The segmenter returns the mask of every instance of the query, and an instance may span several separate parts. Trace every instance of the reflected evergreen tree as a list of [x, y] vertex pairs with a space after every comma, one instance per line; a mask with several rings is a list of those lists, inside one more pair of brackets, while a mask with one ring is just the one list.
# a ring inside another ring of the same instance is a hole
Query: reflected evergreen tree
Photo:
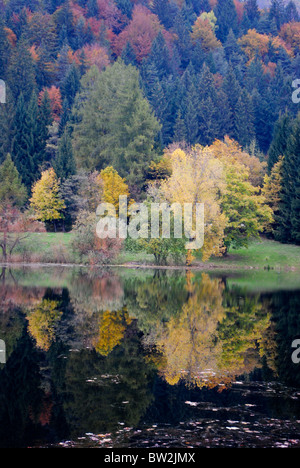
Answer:
[[[67, 363], [65, 385], [63, 389], [65, 415], [71, 431], [71, 436], [75, 437], [87, 432], [102, 433], [118, 429], [120, 420], [127, 426], [134, 426], [138, 424], [153, 399], [151, 391], [154, 369], [146, 362], [141, 349], [141, 343], [138, 331], [134, 322], [127, 330], [123, 341], [106, 357], [102, 357], [94, 351], [83, 350], [77, 353], [72, 353]], [[129, 403], [124, 404], [125, 400]]]
[[24, 447], [31, 442], [31, 438], [38, 426], [37, 423], [40, 412], [43, 393], [41, 387], [41, 377], [39, 365], [39, 355], [35, 349], [25, 327], [22, 337], [18, 341], [5, 366], [0, 373], [0, 444], [3, 448]]

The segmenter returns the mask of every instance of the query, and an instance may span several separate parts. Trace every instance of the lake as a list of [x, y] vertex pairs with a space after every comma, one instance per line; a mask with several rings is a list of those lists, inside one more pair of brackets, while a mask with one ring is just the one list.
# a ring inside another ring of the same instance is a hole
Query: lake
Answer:
[[42, 447], [49, 448], [116, 448], [289, 447], [300, 447], [300, 353], [297, 341], [300, 337], [300, 279], [298, 274], [270, 271], [252, 271], [239, 273], [134, 269], [28, 268], [0, 269], [0, 448]]

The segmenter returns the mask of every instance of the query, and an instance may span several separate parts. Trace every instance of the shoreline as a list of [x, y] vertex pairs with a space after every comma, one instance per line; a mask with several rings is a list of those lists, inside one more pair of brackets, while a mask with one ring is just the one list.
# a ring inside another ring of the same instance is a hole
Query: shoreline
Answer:
[[7, 268], [17, 267], [30, 268], [49, 268], [53, 267], [58, 268], [73, 268], [98, 269], [115, 268], [140, 269], [147, 270], [145, 269], [168, 270], [212, 271], [222, 270], [220, 271], [275, 271], [279, 273], [284, 272], [300, 272], [300, 267], [298, 268], [286, 265], [282, 265], [278, 268], [270, 268], [254, 265], [238, 265], [234, 264], [230, 265], [225, 265], [209, 263], [206, 264], [200, 263], [188, 266], [186, 265], [165, 265], [145, 264], [134, 262], [129, 262], [122, 264], [100, 264], [92, 265], [80, 263], [34, 262], [0, 262], [0, 268]]

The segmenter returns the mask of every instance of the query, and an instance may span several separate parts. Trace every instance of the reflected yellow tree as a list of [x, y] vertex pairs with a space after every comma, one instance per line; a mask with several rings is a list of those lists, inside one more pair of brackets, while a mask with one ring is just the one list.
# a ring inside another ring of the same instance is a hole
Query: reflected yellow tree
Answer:
[[132, 321], [132, 320], [129, 316], [126, 308], [122, 308], [124, 309], [115, 312], [107, 311], [103, 312], [100, 324], [99, 330], [99, 334], [93, 344], [97, 352], [103, 356], [108, 356], [116, 346], [120, 344], [124, 336], [125, 331]]
[[217, 342], [217, 325], [225, 317], [225, 313], [222, 303], [222, 294], [224, 287], [222, 283], [219, 279], [210, 279], [207, 274], [202, 274], [202, 279], [200, 283], [194, 283], [190, 273], [187, 278], [187, 288], [189, 292], [189, 297], [182, 309], [182, 313], [176, 316], [171, 318], [158, 338], [157, 345], [164, 355], [165, 367], [160, 370], [169, 384], [177, 384], [182, 379], [187, 380], [198, 385], [205, 384], [207, 376], [216, 369], [218, 356], [221, 351], [221, 344]]
[[261, 366], [261, 358], [266, 348], [268, 330], [270, 330], [270, 317], [266, 310], [256, 297], [249, 297], [239, 298], [236, 303], [231, 303], [237, 296], [235, 292], [231, 297], [225, 289], [224, 283], [219, 279], [210, 278], [207, 274], [203, 274], [200, 282], [194, 281], [193, 275], [189, 272], [187, 276], [186, 287], [189, 293], [187, 302], [183, 306], [181, 314], [171, 318], [157, 337], [157, 347], [163, 355], [158, 369], [169, 384], [174, 385], [182, 380], [191, 385], [210, 388], [217, 387], [221, 390], [229, 386], [240, 375]]
[[59, 301], [55, 300], [44, 299], [31, 311], [27, 315], [28, 324], [28, 328], [30, 335], [36, 340], [37, 347], [45, 351], [48, 351], [51, 345], [55, 340], [55, 333], [62, 316], [62, 311], [59, 310]]

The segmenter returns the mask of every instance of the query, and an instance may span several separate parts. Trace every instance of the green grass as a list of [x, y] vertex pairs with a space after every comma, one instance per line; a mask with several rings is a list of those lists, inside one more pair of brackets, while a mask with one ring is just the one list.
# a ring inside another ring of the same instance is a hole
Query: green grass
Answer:
[[[300, 246], [283, 244], [263, 238], [251, 241], [248, 249], [244, 248], [230, 251], [226, 257], [218, 258], [213, 258], [207, 263], [207, 267], [231, 269], [238, 269], [253, 268], [257, 269], [281, 271], [286, 270], [300, 270]], [[14, 261], [21, 263], [23, 262], [40, 263], [80, 263], [78, 256], [73, 252], [72, 247], [73, 233], [31, 233], [28, 237], [16, 251]], [[113, 263], [121, 265], [128, 264], [150, 265], [154, 263], [154, 259], [152, 255], [148, 255], [142, 252], [134, 253], [135, 252], [122, 251]], [[206, 264], [202, 264], [197, 258], [193, 264], [205, 267]]]
[[229, 252], [228, 256], [223, 258], [213, 259], [211, 263], [215, 265], [245, 267], [251, 267], [265, 269], [272, 269], [276, 270], [287, 269], [300, 269], [300, 246], [285, 244], [262, 238], [258, 240], [253, 240], [250, 244], [248, 248], [233, 250]]
[[73, 237], [72, 233], [29, 233], [27, 237], [22, 242], [15, 250], [13, 254], [13, 261], [18, 262], [55, 263], [72, 263], [78, 260], [72, 249], [72, 241]]

